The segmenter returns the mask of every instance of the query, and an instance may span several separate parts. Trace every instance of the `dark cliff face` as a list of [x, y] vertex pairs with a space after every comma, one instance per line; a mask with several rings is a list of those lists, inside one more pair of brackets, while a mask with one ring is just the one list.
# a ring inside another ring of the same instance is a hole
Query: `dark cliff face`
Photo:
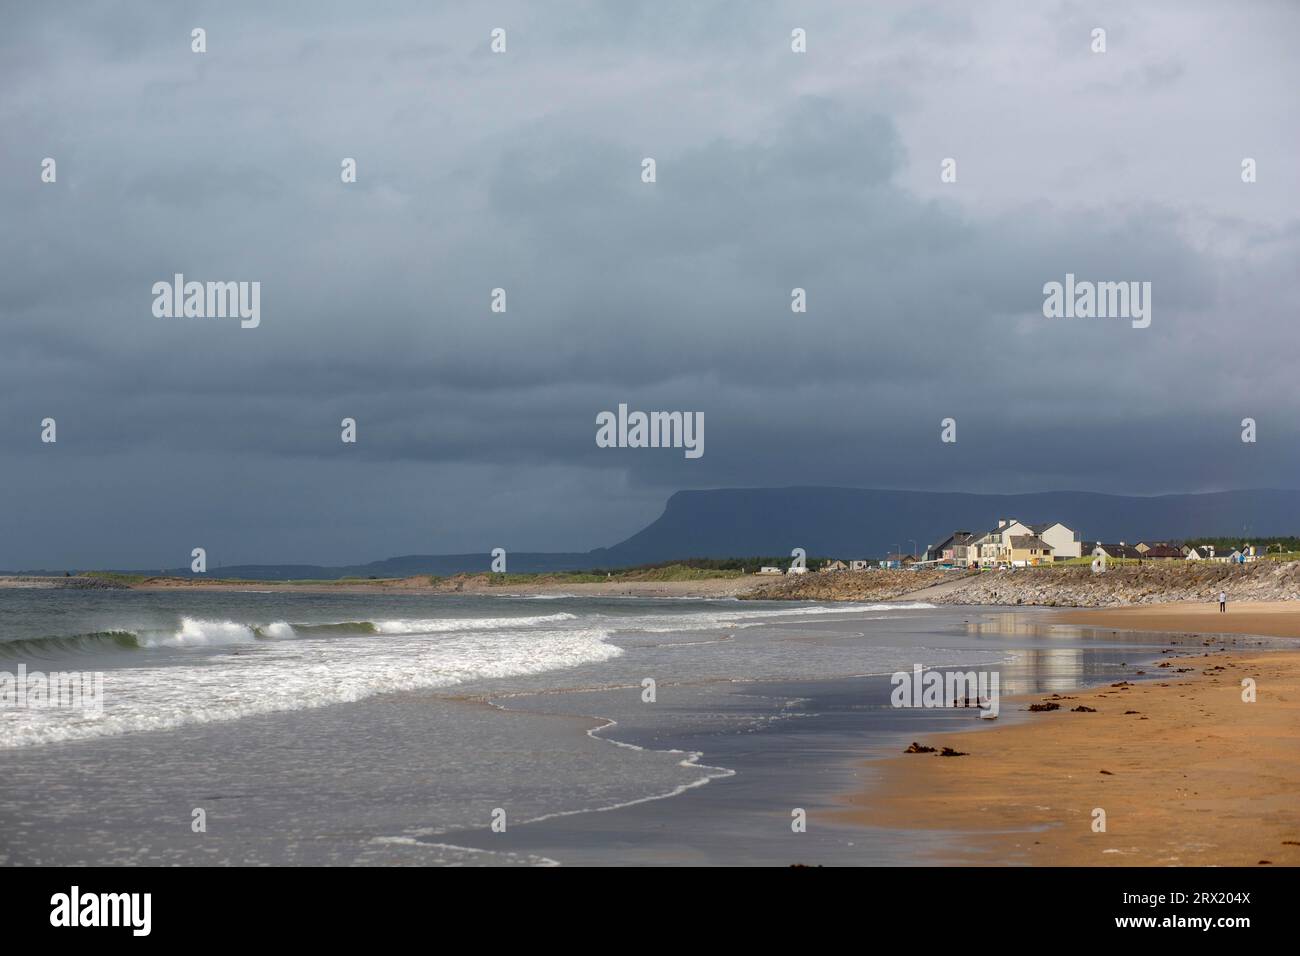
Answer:
[[[995, 527], [999, 518], [1013, 518], [1028, 523], [1059, 521], [1077, 531], [1082, 539], [1134, 543], [1141, 540], [1205, 536], [1239, 536], [1291, 534], [1300, 527], [1300, 491], [1254, 490], [1141, 498], [1076, 492], [994, 495], [809, 487], [769, 489], [728, 489], [677, 492], [670, 497], [663, 515], [640, 532], [614, 546], [583, 553], [510, 553], [509, 570], [521, 572], [555, 571], [624, 566], [695, 557], [734, 557], [787, 554], [798, 546], [812, 556], [877, 557], [891, 551], [921, 551], [958, 529], [980, 533]], [[384, 577], [488, 571], [491, 556], [483, 554], [402, 556], [357, 566], [333, 568], [283, 565], [223, 567], [208, 575], [269, 580], [301, 578]], [[167, 572], [189, 577], [188, 567]]]
[[982, 532], [995, 527], [999, 518], [1014, 518], [1029, 523], [1060, 521], [1077, 531], [1084, 540], [1128, 541], [1209, 535], [1242, 536], [1292, 533], [1300, 522], [1300, 491], [1258, 490], [1138, 498], [1070, 491], [1006, 495], [798, 487], [779, 489], [738, 489], [680, 492], [671, 496], [663, 516], [625, 541], [601, 552], [610, 562], [635, 563], [673, 558], [787, 553], [800, 546], [810, 554], [868, 557], [896, 550], [921, 550], [958, 529]]

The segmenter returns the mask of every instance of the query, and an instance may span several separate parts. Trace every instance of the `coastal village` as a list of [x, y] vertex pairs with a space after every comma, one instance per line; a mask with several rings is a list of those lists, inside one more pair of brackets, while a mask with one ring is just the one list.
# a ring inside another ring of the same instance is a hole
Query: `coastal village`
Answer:
[[[1124, 564], [1151, 561], [1201, 561], [1225, 564], [1253, 563], [1266, 555], [1268, 547], [1245, 541], [1239, 546], [1218, 547], [1164, 540], [1107, 542], [1083, 540], [1080, 531], [1061, 522], [1025, 523], [1013, 518], [1001, 518], [995, 527], [983, 532], [958, 530], [921, 552], [905, 553], [897, 550], [880, 559], [827, 560], [816, 570], [825, 573], [886, 569], [936, 569], [941, 570], [1014, 569], [1066, 563], [1090, 564], [1094, 570], [1103, 570], [1108, 563]], [[804, 574], [812, 570], [798, 560], [788, 568], [765, 566], [758, 572], [765, 575]]]

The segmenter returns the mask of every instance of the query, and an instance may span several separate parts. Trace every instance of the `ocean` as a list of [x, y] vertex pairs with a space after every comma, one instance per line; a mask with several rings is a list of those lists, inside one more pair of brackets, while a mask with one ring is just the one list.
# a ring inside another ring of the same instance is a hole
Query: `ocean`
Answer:
[[[866, 833], [829, 823], [836, 797], [869, 775], [864, 759], [897, 751], [901, 741], [936, 729], [977, 730], [976, 710], [891, 708], [889, 675], [915, 666], [997, 670], [1003, 695], [1059, 691], [1127, 675], [1159, 653], [1167, 639], [1051, 625], [1043, 612], [898, 604], [799, 604], [727, 600], [230, 591], [79, 591], [0, 589], [0, 675], [102, 674], [102, 707], [0, 706], [0, 864], [434, 864], [911, 862], [936, 835]], [[796, 809], [810, 818], [804, 833], [790, 828]]]

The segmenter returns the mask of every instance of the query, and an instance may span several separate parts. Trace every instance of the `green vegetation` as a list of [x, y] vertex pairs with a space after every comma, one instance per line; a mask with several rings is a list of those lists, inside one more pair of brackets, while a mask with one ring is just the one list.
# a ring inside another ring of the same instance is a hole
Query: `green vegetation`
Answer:
[[[1149, 565], [1179, 564], [1178, 559], [1154, 559], [1143, 561], [1131, 558], [1106, 558], [1106, 567]], [[1070, 558], [1057, 561], [1041, 567], [1091, 566], [1094, 559], [1090, 554], [1077, 558]]]
[[1252, 544], [1258, 549], [1266, 547], [1269, 552], [1286, 554], [1300, 552], [1300, 537], [1292, 536], [1254, 537], [1244, 535], [1229, 537], [1204, 537], [1187, 539], [1184, 543], [1190, 546], [1211, 545], [1219, 552], [1229, 551], [1240, 548], [1245, 544]]
[[348, 585], [378, 583], [401, 580], [396, 578], [379, 578], [372, 576], [367, 578], [357, 577], [347, 577], [335, 579], [288, 579], [284, 580], [270, 579], [243, 579], [223, 578], [211, 579], [212, 583], [233, 584], [262, 584], [297, 586], [311, 586], [316, 587], [336, 585]]
[[[282, 579], [222, 578], [208, 576], [148, 575], [101, 571], [76, 572], [78, 576], [93, 578], [125, 584], [139, 584], [154, 581], [171, 581], [191, 583], [202, 585], [258, 585], [319, 587], [343, 585], [367, 584], [403, 580], [398, 578], [352, 577], [333, 579]], [[436, 576], [430, 576], [430, 584], [438, 584], [442, 579]]]
[[[487, 575], [489, 586], [502, 586], [544, 583], [574, 584], [613, 581], [654, 581], [670, 582], [740, 577], [743, 573], [739, 561], [687, 561], [619, 568], [527, 573], [496, 573], [480, 572], [472, 576]], [[198, 584], [263, 585], [290, 587], [325, 587], [364, 584], [379, 585], [399, 582], [407, 579], [374, 576], [331, 579], [247, 579], [198, 576], [157, 576], [100, 571], [78, 572], [85, 576], [126, 584], [135, 584], [165, 580]], [[429, 574], [417, 576], [426, 580], [429, 586], [438, 587], [449, 579], [445, 576]], [[750, 571], [757, 571], [759, 558], [744, 562]], [[735, 568], [721, 566], [736, 562]], [[778, 559], [763, 559], [773, 563]]]
[[509, 573], [494, 572], [489, 574], [489, 585], [494, 586], [501, 586], [525, 584], [558, 582], [573, 583], [593, 583], [606, 580], [605, 577], [583, 572]]
[[86, 571], [78, 572], [76, 576], [92, 578], [124, 584], [134, 584], [142, 582], [148, 579], [148, 575], [122, 573], [103, 571]]
[[[594, 568], [584, 573], [604, 576], [607, 572], [616, 576], [672, 569], [711, 572], [755, 573], [764, 566], [788, 567], [792, 559], [791, 555], [720, 558], [688, 558], [620, 568]], [[816, 569], [834, 558], [820, 556], [808, 556], [807, 563], [808, 569]], [[737, 575], [713, 574], [709, 575], [696, 575], [696, 577], [724, 577]], [[662, 580], [688, 580], [692, 577], [669, 577]], [[658, 580], [647, 576], [644, 580]]]
[[592, 569], [587, 571], [524, 573], [491, 573], [489, 579], [491, 586], [502, 586], [543, 583], [575, 584], [620, 581], [674, 582], [739, 577], [745, 572], [738, 568], [701, 567], [687, 562], [668, 563], [617, 569]]

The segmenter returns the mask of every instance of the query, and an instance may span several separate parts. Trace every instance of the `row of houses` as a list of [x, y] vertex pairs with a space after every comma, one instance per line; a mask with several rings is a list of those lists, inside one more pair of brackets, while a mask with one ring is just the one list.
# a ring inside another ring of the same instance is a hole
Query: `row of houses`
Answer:
[[1215, 545], [1199, 545], [1195, 546], [1175, 545], [1161, 542], [1154, 545], [1139, 543], [1134, 549], [1139, 557], [1143, 559], [1167, 558], [1194, 561], [1204, 560], [1222, 563], [1250, 563], [1263, 559], [1267, 553], [1267, 546], [1245, 543], [1239, 548], [1232, 547], [1216, 549]]
[[[878, 566], [882, 568], [890, 566], [887, 560], [878, 561], [856, 560], [847, 563], [839, 560], [834, 560], [825, 563], [820, 570], [829, 572], [850, 571], [862, 571], [874, 569]], [[809, 569], [805, 565], [794, 564], [788, 569], [775, 566], [762, 566], [757, 573], [764, 575], [797, 574], [808, 573]]]
[[1251, 563], [1263, 559], [1268, 551], [1266, 546], [1246, 543], [1239, 547], [1217, 548], [1213, 545], [1190, 545], [1167, 542], [1140, 542], [1135, 545], [1086, 542], [1085, 551], [1094, 558], [1101, 557], [1112, 560], [1171, 560], [1204, 561], [1220, 563]]
[[1059, 522], [1027, 524], [1015, 519], [999, 519], [997, 527], [985, 532], [957, 531], [927, 550], [924, 561], [931, 564], [958, 567], [979, 567], [1000, 566], [1021, 567], [1032, 566], [1083, 556], [1085, 545], [1077, 531]]
[[[999, 520], [996, 527], [984, 532], [957, 531], [926, 549], [924, 556], [908, 554], [889, 554], [882, 560], [828, 561], [819, 569], [824, 572], [862, 571], [878, 568], [937, 567], [962, 568], [997, 567], [1033, 567], [1086, 556], [1108, 560], [1180, 560], [1225, 563], [1250, 563], [1265, 557], [1267, 547], [1245, 543], [1239, 548], [1216, 549], [1213, 545], [1188, 546], [1180, 542], [1162, 541], [1140, 542], [1134, 545], [1082, 540], [1079, 532], [1060, 522], [1030, 524], [1008, 518]], [[772, 566], [761, 567], [759, 574], [802, 574], [811, 570], [797, 563], [788, 569]]]
[[1028, 524], [1009, 518], [999, 520], [996, 527], [984, 533], [957, 531], [928, 549], [923, 560], [926, 564], [957, 567], [1027, 567], [1087, 556], [1112, 560], [1200, 560], [1224, 563], [1243, 563], [1257, 561], [1265, 555], [1266, 547], [1246, 543], [1240, 548], [1217, 549], [1211, 545], [1190, 546], [1168, 541], [1140, 542], [1134, 545], [1082, 540], [1079, 532], [1059, 522]]

